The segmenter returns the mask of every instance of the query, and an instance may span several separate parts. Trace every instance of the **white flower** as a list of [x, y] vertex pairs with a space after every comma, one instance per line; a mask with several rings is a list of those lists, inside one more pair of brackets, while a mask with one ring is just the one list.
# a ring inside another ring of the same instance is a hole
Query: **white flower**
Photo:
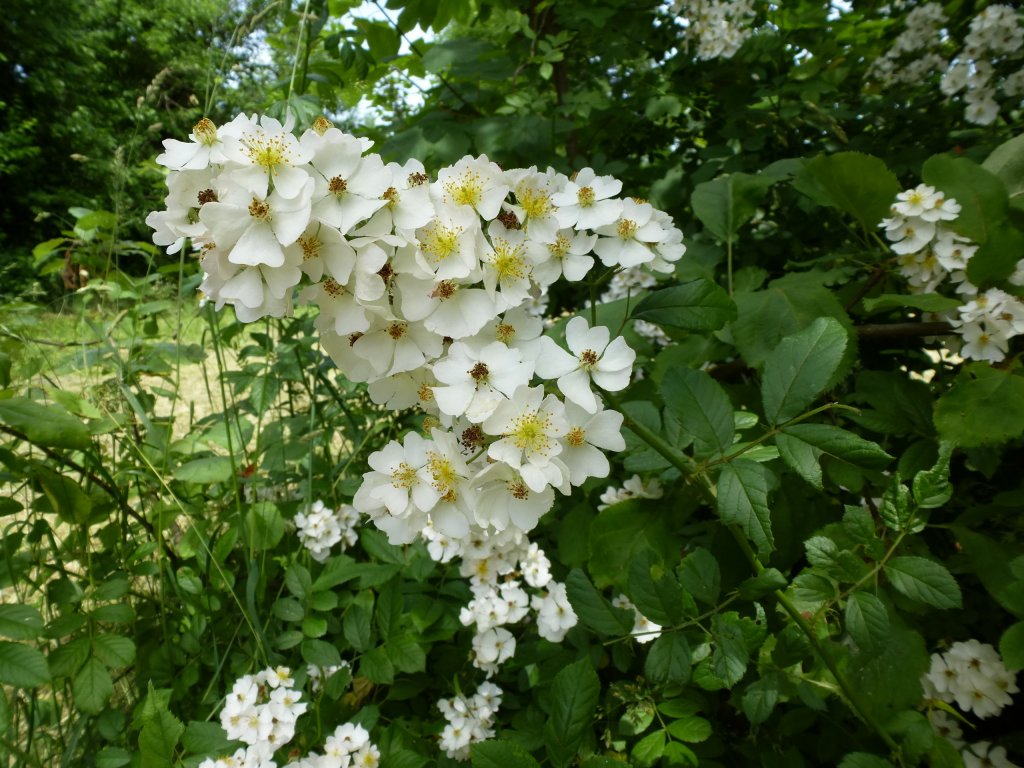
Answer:
[[567, 597], [565, 585], [557, 582], [549, 582], [547, 594], [541, 596], [535, 595], [531, 600], [531, 605], [537, 613], [537, 626], [540, 636], [552, 642], [561, 642], [567, 632], [577, 624], [578, 620]]
[[[438, 174], [437, 194], [443, 194], [444, 204], [469, 212], [475, 211], [479, 216], [488, 221], [496, 218], [509, 191], [504, 175], [498, 165], [489, 161], [485, 154], [475, 158], [466, 155], [453, 166], [441, 170]], [[465, 213], [459, 213], [461, 219], [466, 220]]]
[[557, 378], [558, 389], [570, 400], [591, 413], [597, 413], [598, 401], [591, 389], [591, 381], [607, 391], [619, 391], [629, 384], [636, 355], [621, 336], [610, 342], [610, 331], [602, 325], [591, 328], [584, 317], [577, 316], [569, 320], [565, 330], [566, 342], [573, 354], [568, 354], [548, 337], [544, 337], [542, 350], [537, 354], [537, 375], [546, 379]]
[[563, 482], [563, 471], [551, 461], [563, 450], [559, 439], [569, 431], [563, 404], [553, 395], [544, 396], [543, 387], [522, 387], [516, 390], [511, 399], [500, 403], [493, 413], [483, 423], [484, 432], [491, 435], [500, 435], [501, 439], [489, 445], [488, 456], [520, 471], [524, 482], [531, 490], [539, 492], [549, 485], [561, 486]]
[[551, 201], [557, 208], [555, 215], [561, 228], [574, 228], [578, 230], [593, 229], [614, 222], [622, 209], [622, 201], [614, 198], [621, 191], [622, 182], [611, 176], [597, 176], [593, 169], [588, 167], [583, 169], [568, 181], [562, 191], [551, 196]]
[[499, 666], [514, 655], [516, 646], [515, 638], [509, 631], [501, 627], [487, 629], [473, 637], [474, 666], [486, 672], [489, 677], [498, 671]]
[[291, 131], [291, 116], [286, 126], [269, 116], [247, 118], [241, 114], [220, 131], [225, 136], [224, 155], [232, 165], [225, 172], [232, 182], [243, 187], [256, 198], [265, 199], [272, 181], [275, 193], [281, 198], [290, 199], [305, 194], [311, 179], [305, 168], [313, 154], [302, 147]]
[[[555, 479], [555, 472], [559, 477], [566, 472], [555, 458], [547, 466], [548, 472], [533, 472], [544, 479], [534, 481], [533, 486], [526, 479], [526, 473], [532, 469], [532, 465], [527, 465], [518, 471], [503, 463], [491, 464], [477, 475], [474, 482], [478, 490], [478, 503], [474, 510], [476, 522], [482, 526], [490, 526], [499, 532], [511, 527], [526, 533], [535, 528], [539, 520], [554, 504], [554, 493], [552, 488], [541, 484]], [[560, 481], [556, 480], [552, 484], [561, 485]]]
[[313, 215], [346, 234], [389, 202], [382, 196], [392, 183], [392, 174], [385, 167], [379, 155], [362, 156], [367, 146], [363, 141], [332, 127], [321, 136], [312, 130], [303, 135], [303, 144], [312, 158], [311, 164], [317, 171]]
[[653, 261], [656, 255], [651, 247], [666, 238], [668, 233], [654, 217], [654, 208], [648, 203], [627, 199], [622, 202], [622, 210], [616, 222], [595, 228], [596, 233], [601, 236], [594, 247], [594, 251], [605, 266], [620, 266], [626, 268]]
[[454, 339], [462, 339], [475, 334], [498, 314], [498, 307], [492, 295], [480, 288], [469, 287], [453, 280], [439, 280], [433, 277], [423, 279], [407, 273], [397, 275], [394, 281], [399, 304], [402, 314], [407, 320], [423, 323], [424, 327], [433, 332]]
[[212, 164], [222, 164], [228, 161], [223, 152], [223, 140], [218, 134], [216, 125], [205, 117], [198, 121], [189, 135], [190, 143], [169, 139], [162, 141], [165, 151], [156, 157], [156, 162], [173, 170], [195, 170], [206, 169]]
[[521, 352], [497, 341], [482, 348], [456, 341], [449, 347], [446, 357], [434, 364], [433, 371], [440, 385], [432, 388], [440, 412], [455, 417], [465, 414], [472, 423], [481, 423], [492, 414], [501, 402], [512, 397], [517, 388], [528, 384], [533, 375], [533, 362], [523, 361]]
[[607, 477], [610, 470], [608, 459], [601, 449], [612, 451], [623, 451], [627, 447], [621, 433], [623, 414], [610, 410], [600, 410], [596, 413], [592, 414], [570, 402], [565, 405], [570, 428], [563, 440], [565, 448], [560, 457], [570, 471], [570, 483], [574, 486], [579, 486], [589, 477]]
[[964, 748], [961, 753], [965, 768], [1020, 768], [1007, 758], [1005, 747], [992, 747], [989, 742], [980, 742]]

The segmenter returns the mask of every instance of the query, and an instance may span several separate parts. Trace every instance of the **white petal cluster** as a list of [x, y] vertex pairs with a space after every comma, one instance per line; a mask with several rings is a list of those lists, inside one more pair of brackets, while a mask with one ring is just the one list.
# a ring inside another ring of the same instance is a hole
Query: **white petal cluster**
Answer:
[[[1018, 60], [1024, 53], [1024, 24], [1020, 12], [1009, 5], [988, 5], [971, 21], [964, 47], [949, 64], [943, 76], [941, 88], [945, 95], [951, 97], [962, 92], [965, 105], [965, 118], [970, 122], [981, 125], [991, 124], [998, 117], [1000, 106], [997, 96], [999, 91], [1013, 103], [1019, 103], [1024, 94], [1024, 81]], [[999, 74], [1006, 71], [1008, 76], [1000, 79]]]
[[[241, 115], [223, 127], [204, 120], [193, 132], [192, 143], [167, 141], [159, 161], [169, 168], [167, 210], [150, 214], [156, 241], [174, 250], [187, 238], [200, 247], [205, 278], [200, 289], [219, 307], [230, 302], [241, 320], [289, 314], [296, 289], [301, 300], [317, 304], [322, 346], [350, 381], [367, 382], [372, 399], [393, 409], [419, 408], [430, 417], [429, 436], [410, 435], [375, 452], [353, 505], [398, 544], [414, 541], [429, 524], [441, 535], [459, 539], [477, 525], [497, 533], [511, 527], [527, 533], [553, 504], [555, 491], [565, 494], [588, 478], [608, 476], [608, 461], [602, 452], [624, 450], [620, 414], [603, 410], [596, 390], [616, 391], [629, 384], [635, 355], [622, 338], [576, 317], [566, 327], [567, 350], [542, 334], [543, 324], [531, 313], [555, 280], [581, 281], [599, 258], [606, 268], [670, 272], [685, 250], [681, 232], [667, 215], [643, 200], [619, 197], [622, 182], [586, 167], [570, 178], [549, 169], [502, 169], [485, 156], [463, 158], [431, 181], [418, 162], [385, 165], [364, 141], [319, 120], [299, 137], [273, 118]], [[324, 554], [334, 533], [328, 520], [306, 514], [318, 554]], [[565, 399], [544, 391], [544, 379], [554, 380]]]
[[[892, 216], [881, 222], [896, 254], [900, 272], [908, 280], [912, 293], [933, 293], [947, 281], [955, 284], [955, 291], [967, 300], [949, 320], [962, 338], [961, 356], [969, 359], [999, 362], [1006, 357], [1010, 338], [1024, 333], [1024, 302], [1002, 290], [993, 288], [981, 293], [967, 279], [966, 268], [979, 247], [968, 239], [955, 233], [948, 225], [959, 216], [960, 205], [929, 185], [921, 184], [914, 188], [900, 193], [891, 208]], [[1009, 281], [1014, 284], [1024, 284], [1024, 259]]]
[[617, 503], [631, 499], [657, 499], [662, 497], [663, 491], [660, 483], [655, 477], [645, 482], [639, 475], [635, 474], [624, 482], [622, 487], [608, 486], [599, 498], [601, 502], [598, 506], [599, 512]]
[[651, 642], [661, 635], [662, 626], [653, 622], [644, 616], [639, 611], [626, 595], [621, 594], [613, 598], [611, 602], [613, 606], [634, 611], [634, 625], [631, 631], [634, 640], [643, 644]]
[[220, 716], [221, 724], [228, 739], [241, 741], [249, 746], [230, 757], [218, 761], [210, 759], [200, 764], [200, 768], [219, 768], [223, 765], [232, 765], [231, 760], [246, 768], [275, 768], [274, 753], [294, 737], [296, 720], [306, 711], [307, 705], [302, 699], [302, 693], [294, 688], [294, 681], [288, 668], [279, 667], [266, 669], [254, 675], [245, 675], [236, 681], [227, 697]]
[[356, 526], [359, 521], [359, 513], [351, 505], [343, 504], [336, 510], [329, 509], [321, 500], [317, 500], [305, 510], [296, 514], [294, 519], [299, 539], [317, 562], [325, 562], [330, 555], [330, 551], [337, 543], [342, 543], [341, 552], [352, 546], [357, 542]]
[[946, 68], [948, 63], [940, 52], [947, 19], [940, 3], [930, 2], [913, 8], [906, 16], [904, 29], [887, 52], [872, 64], [870, 75], [885, 85], [916, 85]]
[[[296, 720], [307, 710], [307, 704], [301, 700], [301, 692], [295, 689], [294, 680], [288, 667], [267, 668], [254, 675], [246, 675], [238, 679], [226, 699], [220, 718], [222, 726], [229, 740], [239, 740], [249, 745], [226, 757], [205, 759], [198, 768], [278, 768], [273, 755], [294, 738]], [[325, 741], [323, 755], [312, 752], [305, 757], [286, 763], [293, 768], [378, 768], [380, 764], [380, 750], [371, 742], [369, 734], [362, 726], [346, 723], [338, 727]]]
[[932, 653], [930, 670], [922, 679], [926, 699], [938, 700], [954, 704], [965, 713], [973, 713], [982, 719], [996, 715], [1012, 703], [1011, 694], [1019, 692], [1015, 674], [1007, 670], [994, 646], [973, 640], [955, 643], [944, 654]]
[[703, 60], [732, 58], [753, 32], [754, 9], [751, 0], [679, 0], [673, 6], [685, 28], [686, 36], [696, 47], [696, 57]]
[[468, 698], [461, 695], [439, 701], [437, 705], [446, 721], [446, 725], [441, 734], [440, 745], [450, 759], [463, 760], [469, 759], [472, 744], [492, 738], [495, 733], [492, 726], [501, 703], [502, 690], [491, 682], [483, 682], [474, 695]]
[[961, 752], [965, 768], [1021, 768], [1016, 764], [1011, 762], [1007, 757], [1006, 749], [1002, 747], [992, 747], [991, 742], [979, 742], [964, 748]]

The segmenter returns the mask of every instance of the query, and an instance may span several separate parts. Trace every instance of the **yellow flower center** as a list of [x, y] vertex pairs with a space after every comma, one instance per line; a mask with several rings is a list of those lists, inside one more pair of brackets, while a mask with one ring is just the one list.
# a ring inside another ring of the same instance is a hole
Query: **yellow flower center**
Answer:
[[246, 148], [246, 153], [253, 164], [264, 168], [273, 173], [279, 165], [290, 165], [289, 148], [283, 136], [268, 136], [261, 130], [256, 133], [247, 135], [242, 141]]
[[578, 204], [582, 207], [590, 207], [595, 201], [595, 195], [594, 190], [590, 187], [583, 187], [578, 190], [577, 196]]
[[571, 245], [571, 239], [564, 234], [558, 232], [555, 242], [547, 246], [552, 257], [559, 259], [564, 259], [568, 252]]
[[583, 428], [578, 426], [570, 429], [570, 430], [566, 436], [566, 440], [569, 445], [573, 447], [579, 447], [584, 444], [586, 432]]
[[322, 244], [315, 236], [307, 236], [303, 235], [298, 238], [298, 243], [302, 249], [304, 261], [319, 257]]
[[480, 175], [472, 171], [465, 171], [455, 179], [447, 181], [444, 186], [448, 197], [457, 205], [465, 205], [475, 207], [482, 201], [483, 191], [483, 180]]
[[203, 116], [196, 124], [193, 128], [193, 134], [198, 142], [206, 146], [211, 146], [216, 142], [217, 136], [217, 130], [215, 124], [207, 118]]
[[549, 195], [544, 191], [524, 186], [516, 189], [516, 196], [520, 206], [522, 207], [526, 215], [527, 219], [541, 218], [550, 214], [553, 208]]
[[511, 437], [515, 446], [526, 453], [546, 453], [550, 447], [551, 441], [547, 433], [550, 427], [550, 417], [541, 415], [538, 411], [529, 411], [514, 419], [512, 426]]
[[635, 235], [638, 229], [638, 225], [634, 221], [626, 219], [620, 219], [617, 225], [617, 233], [620, 238], [624, 240], [632, 239]]
[[332, 122], [322, 116], [315, 119], [311, 127], [317, 134], [323, 136], [330, 128], [334, 127]]
[[500, 281], [511, 279], [520, 279], [524, 277], [526, 272], [526, 264], [522, 254], [524, 248], [523, 244], [514, 245], [501, 238], [495, 238], [493, 245], [494, 253], [491, 263]]

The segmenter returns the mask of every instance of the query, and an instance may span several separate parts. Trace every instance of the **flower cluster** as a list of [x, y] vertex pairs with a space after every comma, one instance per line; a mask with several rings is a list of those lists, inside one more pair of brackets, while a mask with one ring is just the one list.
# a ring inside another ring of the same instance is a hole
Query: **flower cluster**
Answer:
[[874, 61], [870, 74], [884, 85], [916, 85], [935, 73], [943, 71], [948, 63], [939, 51], [942, 41], [942, 31], [948, 21], [940, 3], [929, 2], [913, 8], [905, 17], [903, 30], [886, 53]]
[[617, 503], [631, 499], [657, 499], [662, 497], [663, 491], [660, 483], [655, 477], [645, 482], [639, 476], [635, 474], [624, 482], [622, 487], [608, 486], [600, 497], [601, 504], [598, 505], [598, 511], [602, 510]]
[[[278, 768], [273, 754], [294, 738], [296, 720], [307, 710], [307, 704], [301, 701], [301, 692], [294, 689], [294, 681], [288, 668], [267, 668], [254, 675], [246, 675], [238, 679], [226, 699], [219, 719], [228, 739], [241, 741], [249, 745], [227, 757], [206, 759], [199, 764], [199, 768]], [[287, 764], [292, 768], [379, 768], [381, 752], [370, 742], [369, 733], [360, 726], [347, 723], [339, 726], [325, 741], [323, 754], [311, 753], [305, 757]]]
[[673, 7], [684, 23], [687, 38], [696, 45], [696, 57], [702, 60], [709, 60], [718, 58], [731, 59], [753, 32], [754, 9], [751, 0], [678, 0]]
[[240, 768], [275, 768], [274, 753], [294, 737], [296, 719], [306, 711], [307, 704], [301, 701], [301, 692], [294, 689], [294, 680], [288, 667], [267, 668], [254, 675], [245, 675], [236, 681], [227, 697], [220, 716], [221, 724], [229, 739], [245, 742], [249, 747], [237, 751], [231, 758], [209, 759], [200, 764], [200, 768], [225, 768], [236, 765]]
[[[989, 125], [997, 118], [1000, 107], [997, 99], [997, 73], [1001, 63], [1019, 58], [1024, 51], [1024, 30], [1019, 12], [1009, 5], [990, 5], [982, 10], [971, 22], [964, 47], [950, 63], [943, 76], [940, 88], [949, 98], [963, 91], [966, 105], [965, 116], [968, 121], [980, 125]], [[998, 82], [998, 87], [1005, 97], [1018, 101], [1024, 96], [1024, 71], [1012, 64], [1013, 72]]]
[[[1011, 694], [1019, 692], [1015, 674], [1008, 671], [993, 646], [973, 640], [955, 642], [946, 653], [932, 653], [930, 670], [921, 678], [926, 701], [954, 704], [965, 713], [972, 713], [981, 719], [999, 715], [1003, 708], [1012, 704]], [[966, 766], [1014, 766], [1006, 758], [1003, 747], [992, 748], [988, 741], [966, 746], [960, 724], [946, 713], [938, 709], [930, 709], [929, 718], [935, 731], [960, 749]]]
[[343, 551], [357, 542], [356, 526], [359, 520], [359, 514], [351, 505], [343, 504], [335, 511], [327, 507], [318, 499], [307, 509], [296, 514], [294, 519], [299, 539], [317, 562], [325, 562], [329, 556], [331, 548], [340, 542]]
[[494, 737], [493, 722], [501, 703], [502, 690], [492, 683], [484, 682], [470, 699], [460, 695], [439, 702], [438, 706], [447, 723], [441, 734], [440, 745], [449, 758], [464, 760], [469, 758], [471, 745]]
[[[956, 292], [969, 299], [950, 320], [963, 340], [961, 354], [966, 358], [998, 362], [1006, 356], [1010, 338], [1024, 333], [1024, 302], [996, 287], [981, 293], [967, 278], [966, 269], [978, 246], [952, 230], [949, 225], [959, 215], [960, 205], [929, 185], [921, 184], [914, 188], [900, 193], [891, 210], [893, 215], [881, 222], [896, 254], [900, 271], [916, 294], [933, 292], [948, 280], [954, 284]], [[1024, 285], [1024, 270], [1019, 270], [1009, 281]]]
[[998, 653], [991, 645], [970, 640], [954, 643], [945, 654], [932, 654], [930, 671], [923, 677], [926, 698], [955, 704], [966, 713], [973, 713], [982, 718], [998, 715], [1004, 707], [1012, 703], [1010, 694], [1018, 692], [1015, 674], [1007, 670]]

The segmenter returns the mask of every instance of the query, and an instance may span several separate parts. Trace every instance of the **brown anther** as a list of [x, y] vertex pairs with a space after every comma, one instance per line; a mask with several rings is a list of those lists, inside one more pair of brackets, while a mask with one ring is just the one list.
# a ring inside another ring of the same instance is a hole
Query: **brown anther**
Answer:
[[529, 489], [522, 480], [517, 480], [509, 484], [509, 489], [513, 497], [519, 500], [526, 500], [529, 496]]
[[250, 215], [254, 218], [262, 220], [270, 219], [270, 206], [266, 203], [254, 197], [248, 208]]
[[580, 355], [580, 359], [583, 367], [590, 368], [597, 364], [599, 357], [598, 353], [590, 349], [585, 349]]
[[339, 176], [335, 176], [330, 179], [328, 189], [329, 193], [334, 195], [339, 196], [345, 193], [347, 189], [347, 182]]
[[455, 503], [457, 500], [457, 495], [453, 489], [449, 489], [441, 498], [440, 500], [449, 503]]
[[509, 230], [521, 229], [521, 225], [518, 218], [514, 212], [510, 210], [506, 211], [504, 210], [498, 213], [497, 219]]
[[413, 187], [420, 186], [428, 182], [429, 178], [425, 173], [415, 172], [408, 175], [408, 186]]
[[322, 243], [314, 236], [303, 236], [298, 237], [297, 241], [303, 252], [303, 260], [306, 261], [319, 256]]
[[213, 189], [206, 189], [198, 192], [197, 199], [200, 205], [200, 206], [211, 202], [218, 202], [218, 195]]
[[452, 344], [454, 341], [453, 337], [448, 336], [444, 336], [442, 340], [443, 345], [448, 345]]
[[645, 204], [649, 201], [648, 200], [638, 197], [633, 197], [631, 198], [636, 204], [641, 205]]
[[325, 293], [335, 298], [343, 294], [345, 291], [344, 287], [331, 278], [328, 278], [323, 281], [322, 286]]
[[393, 340], [397, 341], [404, 337], [407, 331], [407, 324], [405, 323], [396, 321], [388, 325], [386, 329], [387, 333]]
[[516, 329], [513, 325], [505, 323], [499, 323], [496, 327], [495, 332], [496, 338], [503, 343], [507, 345], [514, 337], [516, 333]]
[[390, 262], [386, 262], [377, 273], [386, 283], [393, 276], [394, 272]]
[[474, 449], [483, 445], [485, 438], [482, 429], [479, 425], [473, 425], [463, 431], [459, 439], [460, 443], [467, 449]]
[[475, 381], [479, 382], [485, 380], [489, 375], [489, 369], [485, 363], [479, 361], [467, 372]]
[[197, 141], [207, 146], [211, 145], [216, 141], [217, 135], [217, 130], [215, 125], [210, 119], [203, 117], [197, 122], [193, 128], [193, 134]]
[[583, 187], [578, 190], [577, 196], [579, 205], [585, 207], [592, 205], [595, 201], [595, 195], [594, 190], [590, 187]]
[[325, 117], [321, 116], [314, 120], [311, 127], [319, 135], [323, 136], [330, 128], [334, 127], [333, 123]]
[[360, 332], [349, 334], [348, 339], [350, 347], [354, 345], [364, 334]]
[[431, 387], [425, 384], [421, 384], [417, 391], [418, 399], [422, 402], [428, 402], [433, 401], [434, 397]]
[[399, 199], [399, 195], [397, 191], [394, 187], [390, 187], [380, 196], [390, 204], [396, 203]]
[[431, 298], [437, 298], [441, 300], [445, 300], [450, 298], [455, 294], [457, 287], [452, 281], [444, 280], [437, 284], [430, 294], [429, 294]]

